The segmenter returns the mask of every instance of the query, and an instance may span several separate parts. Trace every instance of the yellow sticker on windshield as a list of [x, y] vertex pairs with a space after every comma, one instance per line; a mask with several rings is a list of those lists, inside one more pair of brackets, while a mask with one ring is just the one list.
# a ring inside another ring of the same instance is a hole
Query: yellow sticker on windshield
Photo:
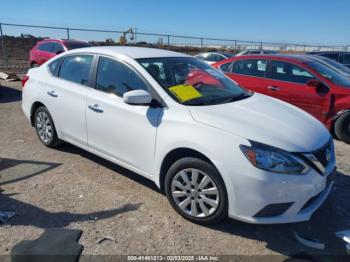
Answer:
[[202, 94], [197, 91], [192, 85], [178, 85], [169, 88], [170, 92], [176, 96], [180, 101], [180, 102], [184, 102], [197, 98], [202, 97]]

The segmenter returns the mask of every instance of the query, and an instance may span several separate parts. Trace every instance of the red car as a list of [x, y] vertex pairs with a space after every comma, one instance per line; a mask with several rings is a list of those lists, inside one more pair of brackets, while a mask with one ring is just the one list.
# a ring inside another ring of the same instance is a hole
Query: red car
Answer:
[[251, 55], [231, 58], [212, 65], [219, 69], [241, 86], [249, 90], [267, 95], [283, 100], [296, 106], [308, 112], [326, 125], [328, 129], [334, 133], [340, 140], [350, 143], [350, 80], [344, 77], [318, 61], [302, 55]]
[[30, 68], [39, 66], [58, 54], [69, 50], [78, 48], [89, 47], [93, 46], [89, 43], [84, 41], [72, 40], [45, 39], [38, 42], [30, 51]]

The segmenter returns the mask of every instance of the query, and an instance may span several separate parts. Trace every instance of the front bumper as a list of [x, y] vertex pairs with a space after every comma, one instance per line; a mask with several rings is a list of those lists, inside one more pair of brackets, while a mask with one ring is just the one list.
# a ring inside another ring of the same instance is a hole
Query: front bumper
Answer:
[[[310, 219], [312, 215], [325, 201], [332, 191], [333, 185], [332, 176], [336, 173], [335, 161], [329, 164], [329, 172], [325, 175], [319, 175], [316, 171], [311, 169], [308, 174], [300, 176], [286, 177], [279, 175], [269, 179], [261, 179], [262, 177], [258, 175], [251, 175], [240, 182], [241, 185], [237, 186], [237, 181], [234, 181], [235, 187], [235, 200], [230, 204], [229, 213], [229, 217], [249, 223], [260, 224], [267, 224], [288, 223], [306, 221]], [[287, 208], [277, 215], [269, 216], [257, 216], [264, 208], [270, 205], [277, 205], [279, 204]], [[272, 174], [262, 174], [267, 177]]]

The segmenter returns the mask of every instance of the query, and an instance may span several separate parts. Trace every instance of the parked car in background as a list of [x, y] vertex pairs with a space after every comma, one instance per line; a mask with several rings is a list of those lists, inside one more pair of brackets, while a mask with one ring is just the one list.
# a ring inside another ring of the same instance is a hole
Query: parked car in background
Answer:
[[209, 64], [212, 64], [235, 56], [234, 54], [226, 52], [205, 52], [207, 53], [203, 53], [195, 55], [194, 57], [198, 58], [204, 61]]
[[[328, 66], [314, 59], [304, 55], [256, 55], [254, 56], [245, 56], [235, 57], [218, 63], [213, 66], [222, 70], [228, 76], [240, 85], [250, 90], [274, 97], [290, 103], [308, 112], [326, 125], [340, 139], [350, 144], [350, 80], [346, 78]], [[296, 128], [304, 128], [301, 126]]]
[[307, 55], [312, 59], [313, 59], [322, 63], [341, 74], [345, 77], [348, 78], [350, 78], [350, 68], [349, 68], [342, 64], [334, 60], [323, 56], [313, 55]]
[[236, 55], [236, 56], [249, 55], [266, 54], [277, 54], [277, 52], [275, 51], [265, 50], [257, 49], [259, 50], [248, 49], [243, 51], [242, 51], [237, 54]]
[[312, 52], [308, 52], [305, 54], [317, 55], [326, 57], [334, 60], [350, 68], [350, 52], [348, 51], [314, 51]]
[[327, 198], [332, 189], [333, 183], [330, 177], [334, 174], [336, 162], [332, 137], [323, 125], [305, 112], [287, 103], [256, 93], [252, 93], [238, 86], [221, 72], [200, 60], [184, 54], [158, 49], [131, 47], [95, 47], [66, 52], [37, 68], [30, 69], [23, 82], [22, 108], [26, 116], [35, 129], [41, 142], [48, 147], [54, 147], [64, 140], [129, 169], [155, 182], [159, 188], [164, 190], [171, 204], [177, 212], [190, 221], [206, 224], [216, 222], [227, 216], [251, 223], [284, 223], [308, 220]]
[[65, 52], [65, 51], [80, 48], [89, 47], [93, 46], [91, 44], [85, 41], [75, 40], [69, 40], [49, 39], [45, 39], [38, 42], [30, 51], [29, 57], [30, 63], [30, 68], [39, 66], [58, 54]]

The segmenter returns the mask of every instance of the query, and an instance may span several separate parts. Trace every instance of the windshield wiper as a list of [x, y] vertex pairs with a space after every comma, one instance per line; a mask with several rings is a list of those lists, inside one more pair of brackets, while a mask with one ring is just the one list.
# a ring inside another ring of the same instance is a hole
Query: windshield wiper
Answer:
[[239, 95], [235, 95], [231, 97], [230, 98], [227, 102], [226, 100], [226, 103], [237, 101], [242, 100], [246, 98], [251, 97], [253, 94], [253, 92], [245, 92], [247, 93], [243, 93]]

